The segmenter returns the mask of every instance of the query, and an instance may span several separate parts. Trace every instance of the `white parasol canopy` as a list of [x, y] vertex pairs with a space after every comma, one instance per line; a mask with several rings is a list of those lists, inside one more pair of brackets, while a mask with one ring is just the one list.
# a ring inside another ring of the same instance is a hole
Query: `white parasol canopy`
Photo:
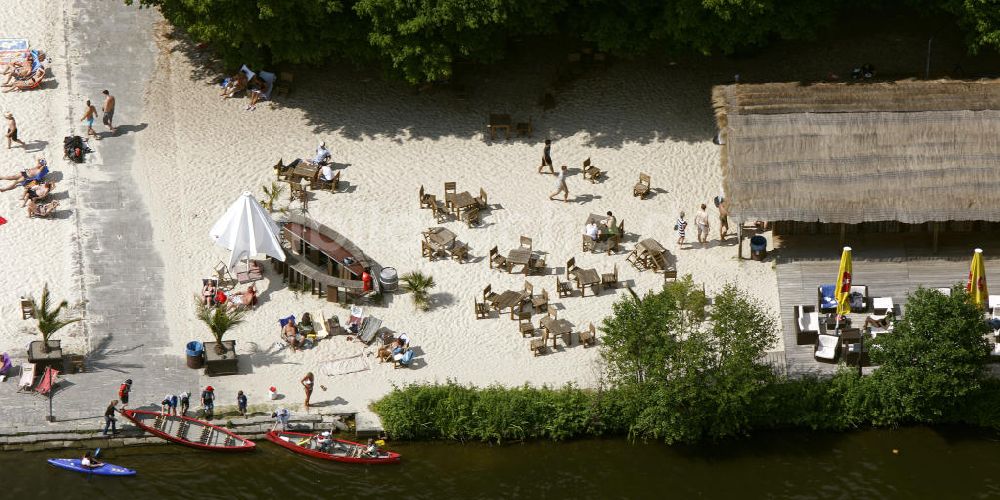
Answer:
[[282, 261], [286, 259], [279, 239], [279, 229], [277, 225], [250, 192], [244, 192], [227, 210], [211, 229], [209, 235], [216, 244], [232, 251], [229, 266], [230, 270], [244, 257], [249, 258], [263, 253]]

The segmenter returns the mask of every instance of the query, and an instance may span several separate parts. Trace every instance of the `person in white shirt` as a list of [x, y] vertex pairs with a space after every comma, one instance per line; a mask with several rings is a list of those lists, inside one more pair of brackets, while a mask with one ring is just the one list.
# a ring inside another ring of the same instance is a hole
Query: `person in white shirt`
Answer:
[[326, 147], [324, 142], [320, 142], [319, 146], [317, 147], [316, 154], [313, 161], [316, 164], [324, 165], [328, 162], [331, 157], [331, 153]]
[[328, 163], [322, 166], [320, 172], [320, 176], [323, 181], [328, 183], [333, 181], [334, 175], [333, 170]]
[[707, 245], [707, 241], [709, 236], [709, 222], [705, 204], [701, 204], [700, 209], [696, 214], [694, 221], [696, 225], [698, 241], [704, 246]]
[[587, 224], [585, 228], [584, 234], [591, 238], [593, 241], [597, 241], [599, 236], [599, 229], [596, 223], [590, 222], [592, 223]]

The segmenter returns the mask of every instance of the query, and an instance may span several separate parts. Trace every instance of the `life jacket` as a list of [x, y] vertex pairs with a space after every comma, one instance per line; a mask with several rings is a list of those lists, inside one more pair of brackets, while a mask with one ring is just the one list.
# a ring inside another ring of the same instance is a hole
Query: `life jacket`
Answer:
[[127, 395], [130, 390], [128, 384], [122, 383], [119, 389], [118, 394], [120, 398], [125, 396], [126, 395]]

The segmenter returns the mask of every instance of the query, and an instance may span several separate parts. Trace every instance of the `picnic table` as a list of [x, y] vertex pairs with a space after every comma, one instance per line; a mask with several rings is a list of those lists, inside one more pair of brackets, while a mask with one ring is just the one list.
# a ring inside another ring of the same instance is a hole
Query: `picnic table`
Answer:
[[638, 269], [651, 269], [664, 271], [667, 264], [667, 250], [658, 242], [654, 239], [648, 238], [639, 242], [635, 248], [627, 259], [630, 262]]
[[461, 217], [461, 211], [472, 207], [477, 204], [476, 200], [468, 191], [458, 193], [447, 193], [445, 199], [446, 203], [453, 208], [456, 217]]
[[512, 117], [508, 114], [494, 114], [490, 113], [489, 118], [488, 128], [491, 140], [495, 139], [495, 132], [499, 129], [503, 129], [505, 132], [505, 138], [509, 140], [510, 132], [512, 124]]
[[447, 250], [453, 246], [457, 237], [453, 232], [443, 227], [435, 227], [427, 229], [429, 230], [424, 233], [429, 244], [437, 250]]
[[504, 309], [510, 308], [511, 318], [514, 319], [514, 307], [518, 306], [523, 300], [524, 297], [522, 292], [510, 290], [507, 290], [502, 293], [493, 299], [492, 305], [494, 309], [498, 311], [498, 313]]
[[530, 261], [531, 249], [521, 247], [511, 250], [508, 254], [507, 260], [508, 266], [508, 272], [512, 272], [513, 266], [516, 265], [521, 265], [526, 275]]
[[[578, 288], [581, 290], [581, 296], [585, 295], [585, 290], [587, 286], [595, 287], [601, 284], [601, 277], [599, 273], [596, 269], [590, 268], [592, 269], [576, 269], [573, 273], [577, 283]], [[595, 289], [593, 294], [597, 294], [596, 289]]]
[[563, 336], [565, 345], [569, 345], [570, 343], [569, 335], [571, 335], [573, 324], [564, 319], [554, 319], [549, 316], [545, 316], [540, 322], [540, 326], [546, 331], [553, 342], [553, 350], [556, 346], [556, 337]]
[[290, 182], [294, 182], [304, 178], [308, 179], [312, 181], [316, 179], [320, 170], [321, 166], [304, 160], [299, 160], [291, 169], [288, 173], [287, 176]]

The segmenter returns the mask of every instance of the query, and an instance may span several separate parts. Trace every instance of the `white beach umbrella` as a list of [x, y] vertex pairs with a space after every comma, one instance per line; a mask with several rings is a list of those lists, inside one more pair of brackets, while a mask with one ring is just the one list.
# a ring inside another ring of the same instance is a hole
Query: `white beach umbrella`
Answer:
[[285, 261], [285, 255], [279, 240], [279, 229], [277, 225], [250, 192], [244, 192], [227, 210], [211, 229], [209, 235], [216, 244], [232, 251], [228, 268], [233, 269], [241, 258], [249, 258], [256, 255], [265, 254], [281, 261]]

